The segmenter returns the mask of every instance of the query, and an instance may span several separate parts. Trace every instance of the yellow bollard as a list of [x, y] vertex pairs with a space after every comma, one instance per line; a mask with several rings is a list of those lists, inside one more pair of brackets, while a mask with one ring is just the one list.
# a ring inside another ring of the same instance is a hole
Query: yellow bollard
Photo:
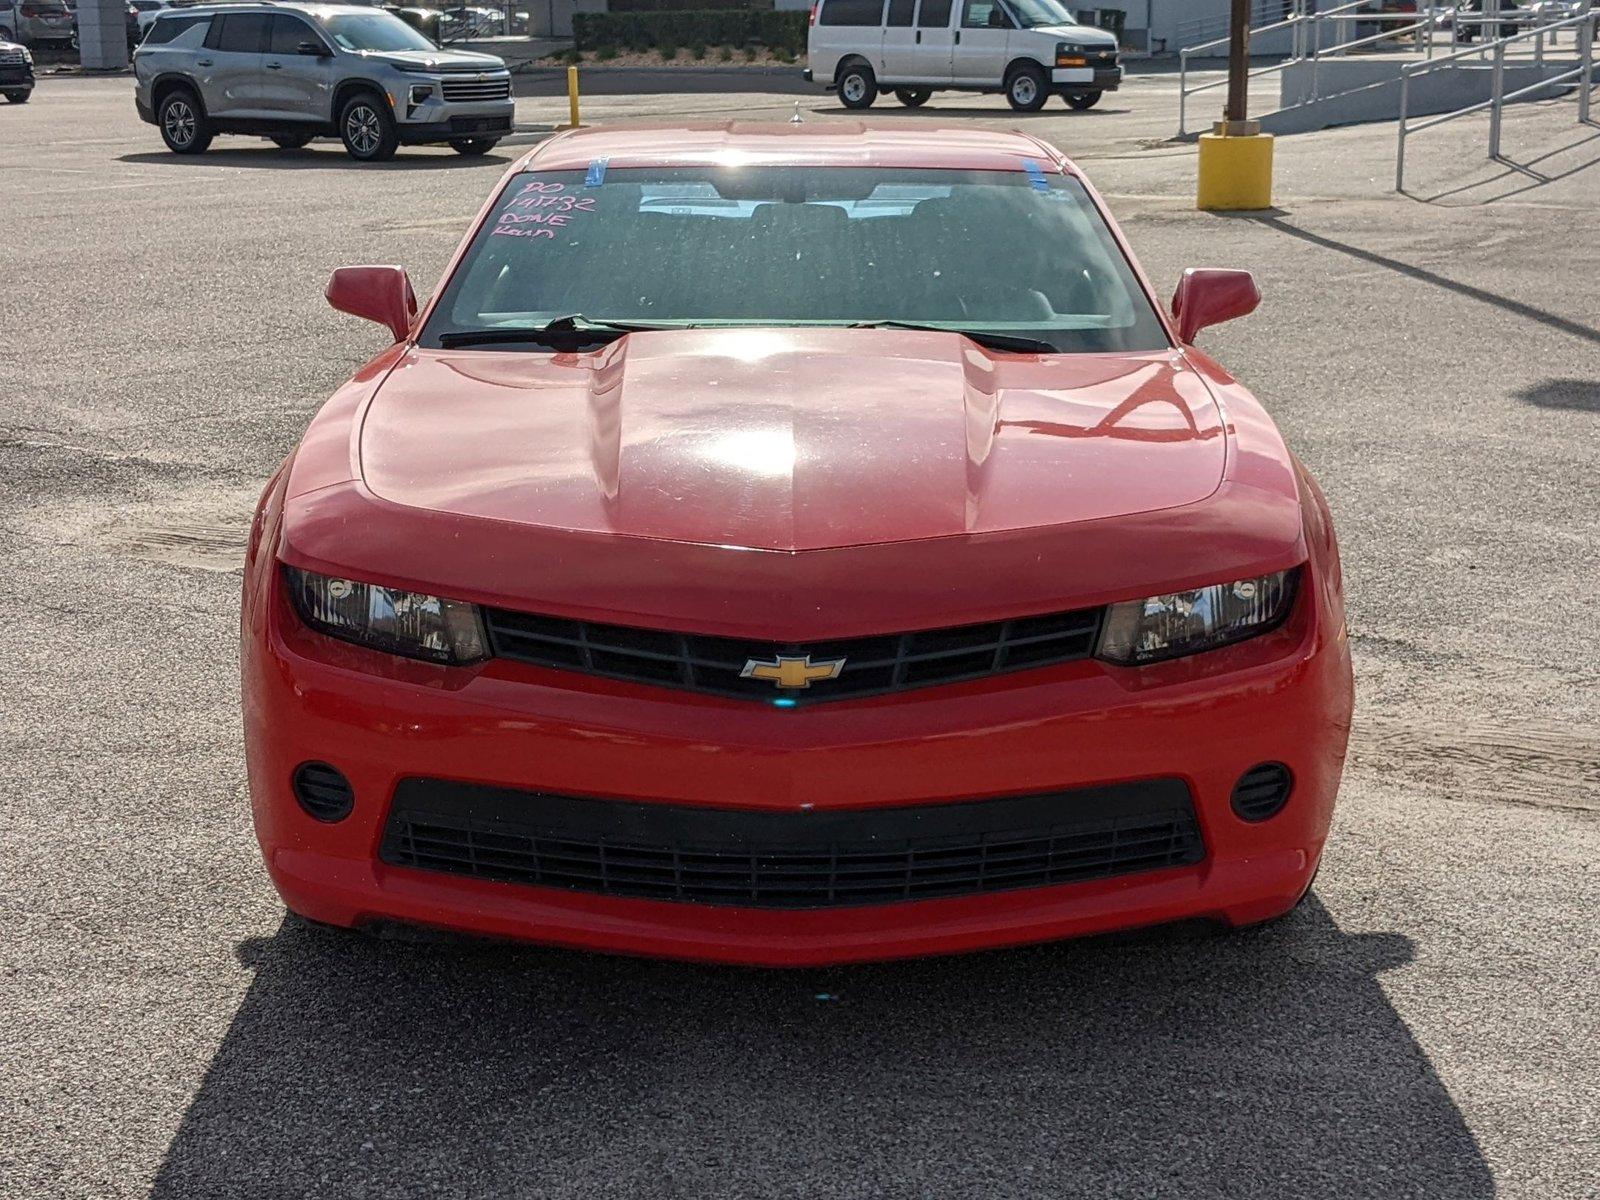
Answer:
[[570, 112], [570, 127], [575, 128], [580, 127], [578, 70], [577, 66], [569, 66], [567, 74]]
[[[1223, 123], [1211, 133], [1200, 135], [1199, 142], [1197, 208], [1206, 211], [1247, 211], [1272, 208], [1273, 136], [1259, 132], [1259, 125], [1254, 122]], [[1246, 127], [1238, 131], [1229, 125]]]

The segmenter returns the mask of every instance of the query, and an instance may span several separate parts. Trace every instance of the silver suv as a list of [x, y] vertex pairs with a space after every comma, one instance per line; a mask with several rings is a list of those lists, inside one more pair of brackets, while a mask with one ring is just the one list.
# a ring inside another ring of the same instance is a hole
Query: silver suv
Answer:
[[340, 4], [259, 2], [176, 6], [161, 13], [133, 57], [139, 117], [158, 126], [169, 149], [180, 154], [201, 154], [219, 132], [264, 136], [285, 148], [300, 148], [319, 135], [339, 135], [350, 155], [364, 162], [391, 158], [400, 144], [446, 143], [464, 155], [483, 155], [512, 130], [511, 76], [501, 58], [441, 48], [397, 17], [378, 8]]

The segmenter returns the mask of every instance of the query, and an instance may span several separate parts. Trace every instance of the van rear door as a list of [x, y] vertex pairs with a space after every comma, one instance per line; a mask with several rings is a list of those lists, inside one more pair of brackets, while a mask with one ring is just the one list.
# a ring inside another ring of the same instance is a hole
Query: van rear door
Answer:
[[827, 81], [834, 77], [839, 62], [848, 55], [858, 55], [866, 59], [876, 72], [881, 62], [884, 0], [823, 0], [808, 36], [809, 60], [818, 80]]

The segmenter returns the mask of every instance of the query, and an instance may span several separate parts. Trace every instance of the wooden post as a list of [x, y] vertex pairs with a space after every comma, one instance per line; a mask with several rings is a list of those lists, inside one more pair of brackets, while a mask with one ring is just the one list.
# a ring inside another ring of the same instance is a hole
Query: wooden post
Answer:
[[1248, 120], [1250, 0], [1232, 0], [1227, 101], [1224, 119], [1229, 128], [1226, 132], [1241, 134], [1247, 131], [1235, 128]]

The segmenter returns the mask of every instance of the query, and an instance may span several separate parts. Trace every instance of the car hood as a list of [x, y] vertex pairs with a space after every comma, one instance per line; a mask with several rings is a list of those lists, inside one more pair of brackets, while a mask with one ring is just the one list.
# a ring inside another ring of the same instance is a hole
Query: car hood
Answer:
[[1194, 504], [1218, 489], [1227, 456], [1222, 417], [1207, 387], [1176, 352], [1121, 355], [1033, 356], [991, 354], [958, 334], [867, 330], [738, 330], [636, 332], [592, 355], [416, 350], [404, 356], [375, 394], [359, 433], [359, 471], [372, 494], [397, 505], [513, 524], [756, 549], [805, 550], [1087, 522]]
[[466, 51], [441, 49], [371, 53], [367, 56], [399, 67], [417, 70], [458, 70], [497, 71], [507, 69], [504, 60], [496, 56]]
[[1092, 48], [1113, 49], [1118, 45], [1115, 35], [1103, 30], [1085, 26], [1067, 24], [1063, 25], [1031, 27], [1030, 32], [1048, 34]]

